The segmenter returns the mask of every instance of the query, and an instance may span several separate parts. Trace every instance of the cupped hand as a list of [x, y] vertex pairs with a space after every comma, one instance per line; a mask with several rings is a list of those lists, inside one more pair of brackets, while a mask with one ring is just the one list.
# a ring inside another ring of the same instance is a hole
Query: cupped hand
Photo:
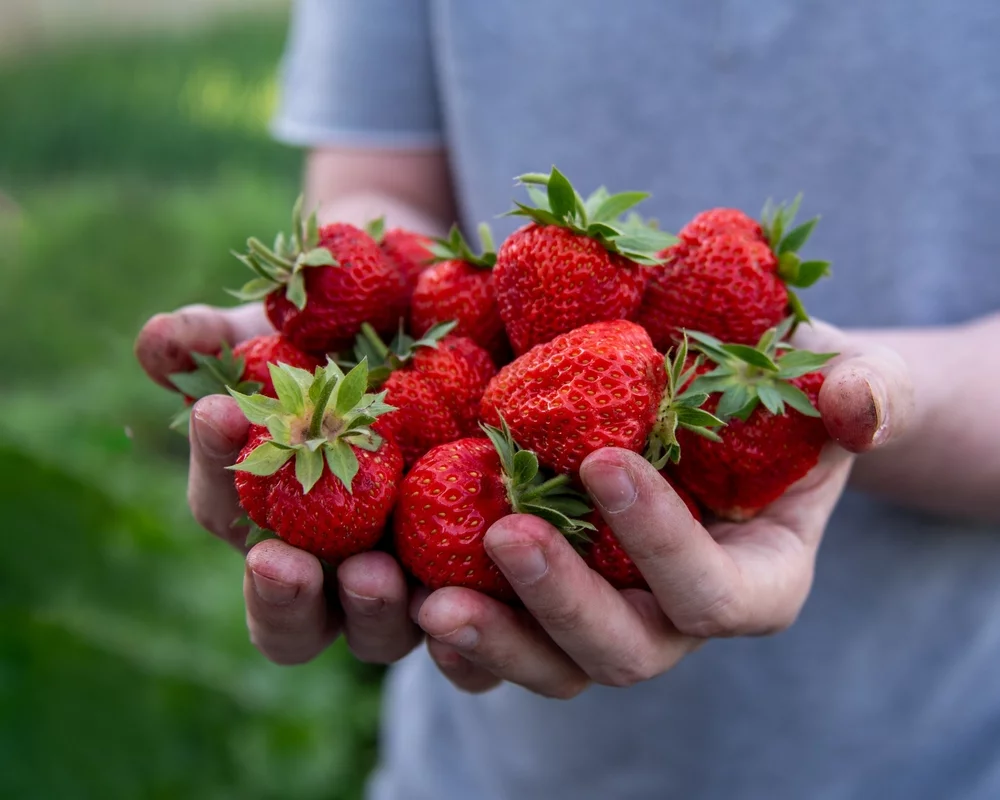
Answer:
[[[374, 552], [353, 556], [338, 567], [336, 581], [326, 582], [320, 562], [313, 556], [278, 540], [267, 540], [247, 552], [243, 591], [251, 640], [266, 657], [279, 664], [300, 664], [315, 657], [342, 632], [358, 659], [383, 664], [398, 660], [418, 644], [423, 635], [409, 617], [410, 592], [401, 568], [389, 554]], [[234, 463], [247, 438], [248, 424], [235, 402], [227, 396], [216, 395], [197, 400], [192, 409], [190, 429], [190, 461], [187, 497], [193, 516], [203, 527], [243, 552], [246, 530], [233, 524], [241, 515], [232, 474], [226, 467]], [[251, 304], [231, 309], [192, 306], [150, 318], [138, 336], [134, 350], [141, 365], [154, 381], [171, 389], [168, 375], [194, 367], [189, 352], [214, 352], [223, 340], [233, 345], [249, 337], [273, 332], [259, 304]]]
[[817, 322], [797, 333], [796, 346], [843, 354], [829, 365], [818, 405], [832, 440], [811, 472], [753, 520], [745, 523], [697, 522], [667, 482], [638, 454], [610, 448], [591, 454], [581, 466], [581, 478], [600, 511], [652, 589], [618, 592], [588, 567], [564, 537], [540, 518], [514, 515], [498, 521], [486, 534], [486, 548], [517, 591], [525, 609], [514, 610], [470, 589], [440, 589], [414, 608], [414, 616], [428, 636], [428, 649], [445, 676], [467, 691], [483, 691], [507, 680], [545, 696], [570, 699], [592, 683], [625, 687], [664, 673], [709, 638], [776, 633], [794, 623], [810, 591], [817, 551], [827, 522], [845, 487], [856, 454], [888, 446], [904, 433], [912, 413], [913, 389], [903, 360], [893, 352], [867, 344]]

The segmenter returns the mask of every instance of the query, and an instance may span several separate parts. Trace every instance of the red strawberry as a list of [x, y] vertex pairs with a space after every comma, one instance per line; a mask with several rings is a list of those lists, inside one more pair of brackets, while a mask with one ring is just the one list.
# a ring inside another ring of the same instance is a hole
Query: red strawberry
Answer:
[[[242, 342], [232, 349], [224, 341], [216, 356], [192, 352], [191, 357], [195, 364], [193, 371], [169, 375], [170, 382], [183, 393], [186, 406], [190, 406], [195, 400], [214, 394], [225, 394], [229, 388], [248, 394], [256, 392], [272, 397], [276, 397], [267, 365], [280, 362], [311, 371], [321, 364], [317, 359], [299, 350], [276, 333], [251, 338]], [[172, 419], [171, 428], [187, 433], [190, 409], [186, 407]]]
[[431, 247], [438, 261], [420, 275], [411, 301], [410, 318], [413, 335], [422, 336], [436, 324], [446, 320], [454, 320], [458, 323], [453, 332], [456, 336], [467, 336], [487, 350], [497, 363], [505, 363], [510, 360], [510, 347], [496, 301], [492, 269], [497, 260], [488, 226], [484, 224], [479, 227], [483, 250], [481, 255], [474, 254], [462, 236], [457, 226], [453, 228], [447, 240], [440, 240]]
[[673, 472], [675, 477], [704, 507], [729, 520], [747, 520], [781, 496], [791, 484], [803, 477], [816, 463], [829, 437], [815, 405], [824, 378], [817, 370], [835, 355], [793, 350], [781, 340], [790, 327], [791, 319], [777, 329], [768, 330], [756, 348], [740, 345], [724, 345], [714, 338], [693, 332], [689, 334], [716, 367], [708, 372], [704, 366], [688, 391], [709, 394], [706, 408], [728, 422], [721, 442], [708, 442], [679, 431], [677, 437], [685, 455]]
[[747, 215], [742, 210], [727, 208], [715, 208], [698, 213], [678, 234], [679, 240], [690, 239], [696, 240], [724, 234], [734, 234], [744, 236], [752, 240], [766, 242], [767, 238], [760, 223]]
[[[591, 322], [635, 318], [649, 277], [645, 265], [659, 264], [658, 251], [675, 241], [674, 237], [641, 224], [621, 223], [617, 218], [648, 195], [636, 191], [610, 196], [602, 187], [584, 202], [563, 174], [553, 167], [550, 175], [526, 174], [518, 179], [528, 186], [534, 206], [519, 203], [511, 214], [529, 217], [534, 221], [509, 236], [498, 251], [494, 278], [499, 311], [515, 353], [522, 354], [534, 346]], [[545, 185], [547, 194], [535, 189], [531, 184]]]
[[366, 231], [377, 243], [385, 256], [402, 275], [407, 287], [408, 295], [412, 293], [420, 275], [429, 265], [433, 257], [431, 251], [432, 241], [424, 235], [402, 228], [385, 229], [385, 219], [381, 217], [366, 225]]
[[830, 270], [826, 261], [801, 261], [797, 253], [812, 232], [816, 218], [790, 230], [798, 208], [798, 198], [791, 206], [765, 209], [763, 228], [735, 210], [717, 209], [702, 213], [684, 228], [678, 242], [663, 253], [668, 261], [652, 268], [652, 274], [637, 321], [648, 330], [657, 348], [665, 349], [678, 341], [683, 330], [698, 330], [726, 341], [750, 345], [756, 342], [766, 330], [779, 324], [791, 311], [800, 320], [808, 319], [799, 299], [788, 287], [809, 287]]
[[403, 482], [394, 521], [396, 551], [405, 568], [432, 591], [449, 585], [470, 587], [506, 602], [516, 599], [512, 587], [488, 555], [482, 542], [486, 532], [495, 521], [514, 513], [532, 513], [544, 518], [569, 535], [575, 535], [592, 526], [576, 517], [589, 511], [589, 507], [569, 485], [569, 478], [559, 477], [547, 480], [539, 471], [536, 457], [528, 451], [519, 450], [506, 431], [484, 428], [489, 438], [464, 438], [434, 447], [416, 463]]
[[278, 399], [230, 391], [251, 424], [248, 442], [232, 468], [237, 472], [235, 482], [241, 505], [252, 522], [334, 566], [350, 556], [373, 548], [381, 537], [395, 501], [402, 474], [402, 457], [393, 440], [374, 434], [370, 424], [393, 409], [383, 402], [383, 395], [367, 394], [367, 362], [363, 362], [345, 376], [333, 362], [315, 375], [286, 365], [270, 368]]
[[[607, 580], [611, 585], [620, 590], [629, 588], [648, 589], [648, 584], [630, 557], [621, 546], [610, 526], [606, 523], [600, 513], [596, 511], [586, 518], [595, 526], [595, 530], [588, 534], [592, 544], [585, 546], [585, 559], [589, 566]], [[700, 508], [688, 493], [668, 479], [675, 491], [685, 503], [694, 518], [701, 523], [702, 517]]]
[[559, 473], [575, 474], [584, 458], [591, 452], [610, 445], [642, 453], [650, 443], [650, 457], [660, 466], [676, 458], [675, 430], [678, 425], [696, 428], [702, 435], [715, 436], [705, 429], [720, 422], [691, 404], [685, 396], [674, 396], [686, 355], [686, 347], [675, 362], [667, 361], [654, 348], [647, 333], [635, 323], [622, 320], [588, 324], [536, 347], [502, 369], [490, 383], [482, 400], [483, 421], [494, 425], [503, 416], [519, 444], [536, 452], [541, 463]]
[[266, 312], [273, 325], [295, 346], [307, 352], [320, 354], [348, 347], [363, 322], [367, 321], [382, 334], [394, 331], [407, 304], [406, 284], [400, 271], [386, 259], [372, 238], [355, 226], [339, 223], [317, 228], [315, 213], [303, 224], [300, 199], [293, 214], [293, 237], [287, 239], [280, 233], [272, 251], [255, 238], [248, 239], [248, 253], [237, 257], [258, 275], [234, 295], [243, 300], [264, 299]]
[[470, 339], [446, 335], [454, 326], [453, 322], [433, 327], [422, 339], [415, 340], [400, 331], [390, 346], [385, 345], [370, 326], [364, 325], [355, 347], [355, 358], [378, 365], [371, 372], [370, 381], [384, 388], [388, 402], [399, 410], [384, 419], [385, 430], [392, 435], [402, 451], [406, 465], [411, 465], [430, 448], [455, 439], [477, 434], [481, 398], [496, 369], [487, 352]]

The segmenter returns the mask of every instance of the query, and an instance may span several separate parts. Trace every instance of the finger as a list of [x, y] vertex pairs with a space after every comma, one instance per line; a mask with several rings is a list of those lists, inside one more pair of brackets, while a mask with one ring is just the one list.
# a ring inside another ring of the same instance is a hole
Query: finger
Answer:
[[627, 599], [587, 566], [563, 535], [536, 516], [508, 516], [493, 525], [484, 538], [488, 552], [511, 582], [527, 609], [560, 648], [596, 682], [616, 686], [628, 686], [656, 675], [673, 666], [691, 647], [693, 641], [678, 634], [663, 616], [653, 625]]
[[914, 410], [914, 391], [908, 367], [900, 355], [890, 348], [862, 341], [824, 323], [815, 321], [810, 325], [800, 327], [795, 336], [795, 345], [841, 354], [830, 366], [819, 396], [819, 409], [831, 438], [851, 453], [863, 453], [882, 446], [899, 437], [908, 427]]
[[192, 408], [190, 431], [190, 449], [187, 499], [195, 520], [206, 529], [242, 550], [247, 529], [233, 526], [233, 522], [242, 515], [234, 483], [234, 474], [225, 468], [234, 463], [246, 440], [249, 424], [234, 400], [226, 396], [214, 395], [198, 400]]
[[338, 627], [336, 616], [330, 611], [324, 592], [324, 577], [321, 565], [315, 557], [278, 540], [267, 540], [255, 546], [247, 556], [244, 589], [248, 625], [251, 641], [263, 655], [275, 663], [287, 665], [304, 663], [318, 655], [335, 637]]
[[[570, 698], [583, 690], [588, 683], [587, 676], [537, 625], [529, 624], [526, 616], [501, 603], [473, 590], [457, 587], [447, 587], [431, 594], [423, 604], [419, 616], [420, 625], [428, 635], [438, 642], [454, 649], [461, 657], [498, 678], [515, 683], [544, 696], [556, 698]], [[476, 685], [486, 682], [485, 678], [452, 659], [448, 660], [446, 650], [435, 647], [431, 654], [446, 655], [443, 671], [450, 678], [460, 672]]]
[[223, 342], [234, 344], [253, 336], [272, 331], [259, 302], [224, 309], [201, 305], [188, 306], [171, 313], [158, 314], [148, 320], [138, 335], [134, 347], [135, 354], [141, 366], [154, 381], [168, 388], [173, 388], [168, 379], [169, 374], [194, 368], [189, 352], [215, 353]]
[[409, 653], [421, 640], [422, 633], [409, 616], [409, 595], [405, 577], [398, 563], [389, 554], [380, 552], [367, 552], [348, 558], [338, 569], [339, 596], [344, 616], [344, 632], [350, 649], [360, 660], [371, 663], [392, 663]]
[[451, 683], [461, 690], [472, 693], [481, 693], [491, 690], [503, 681], [488, 670], [475, 664], [467, 658], [457, 649], [432, 638], [428, 638], [427, 643], [428, 652], [440, 670]]
[[617, 538], [645, 578], [664, 613], [683, 632], [703, 636], [736, 631], [742, 624], [749, 598], [739, 566], [727, 552], [691, 514], [682, 500], [651, 464], [637, 454], [617, 448], [605, 448], [588, 456], [580, 467], [581, 479]]

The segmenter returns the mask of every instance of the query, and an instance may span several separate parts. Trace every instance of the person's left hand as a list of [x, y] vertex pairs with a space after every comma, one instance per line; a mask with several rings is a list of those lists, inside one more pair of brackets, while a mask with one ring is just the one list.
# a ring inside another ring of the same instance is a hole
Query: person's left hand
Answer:
[[581, 479], [621, 543], [652, 589], [618, 592], [588, 566], [558, 531], [537, 517], [513, 515], [496, 522], [486, 535], [485, 547], [518, 592], [526, 610], [516, 610], [469, 589], [446, 587], [413, 604], [412, 616], [428, 635], [428, 650], [444, 674], [461, 689], [484, 692], [505, 679], [548, 697], [571, 698], [593, 683], [625, 687], [665, 672], [710, 637], [776, 633], [793, 624], [809, 593], [819, 543], [828, 520], [844, 488], [855, 454], [885, 446], [900, 436], [911, 413], [913, 391], [905, 365], [896, 353], [868, 346], [818, 322], [800, 332], [797, 342], [814, 350], [837, 350], [843, 354], [830, 368], [819, 398], [819, 408], [832, 439], [815, 468], [757, 517], [748, 523], [710, 523], [707, 528], [696, 522], [672, 488], [641, 455], [611, 448], [592, 453], [581, 466]]

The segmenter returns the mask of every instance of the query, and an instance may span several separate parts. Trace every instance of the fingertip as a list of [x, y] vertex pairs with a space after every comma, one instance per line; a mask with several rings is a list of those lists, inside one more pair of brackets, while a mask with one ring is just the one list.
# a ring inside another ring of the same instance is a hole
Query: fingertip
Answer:
[[544, 547], [556, 536], [560, 535], [552, 525], [539, 517], [529, 514], [512, 514], [499, 519], [489, 528], [484, 537], [484, 544], [487, 550], [491, 551], [501, 547], [516, 545], [536, 545]]
[[888, 438], [889, 426], [887, 393], [882, 379], [875, 373], [851, 362], [845, 362], [833, 369], [824, 382], [819, 394], [819, 408], [824, 423], [831, 438], [849, 452], [862, 453], [877, 447]]
[[342, 589], [355, 597], [381, 600], [388, 603], [401, 603], [406, 599], [407, 591], [406, 579], [397, 561], [389, 553], [371, 551], [359, 554], [346, 559], [337, 570], [338, 581]]
[[461, 587], [446, 587], [430, 593], [421, 605], [416, 618], [417, 624], [431, 637], [444, 636], [470, 624], [481, 610], [485, 596], [472, 590]]
[[190, 432], [193, 451], [197, 455], [202, 454], [212, 461], [224, 461], [227, 465], [233, 461], [246, 440], [249, 427], [249, 423], [233, 399], [224, 395], [211, 395], [200, 399], [192, 406]]
[[324, 579], [322, 566], [316, 557], [279, 539], [269, 539], [255, 545], [247, 554], [246, 565], [249, 572], [253, 575], [278, 584], [297, 587], [300, 593], [318, 593], [322, 591]]

